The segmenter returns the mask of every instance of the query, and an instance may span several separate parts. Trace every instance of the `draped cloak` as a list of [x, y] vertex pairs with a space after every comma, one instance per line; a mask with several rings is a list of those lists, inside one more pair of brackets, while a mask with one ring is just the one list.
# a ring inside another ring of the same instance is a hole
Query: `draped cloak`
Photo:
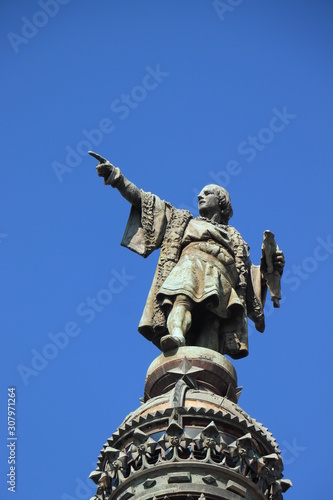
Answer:
[[215, 224], [202, 218], [195, 218], [186, 210], [177, 209], [157, 196], [141, 190], [141, 208], [132, 206], [128, 221], [121, 244], [146, 258], [156, 249], [160, 248], [160, 255], [155, 273], [138, 329], [140, 333], [160, 348], [160, 337], [167, 333], [166, 321], [168, 308], [178, 294], [185, 294], [198, 304], [204, 303], [206, 308], [221, 319], [221, 331], [229, 341], [223, 352], [236, 359], [248, 355], [247, 316], [253, 320], [258, 331], [264, 332], [264, 319], [263, 310], [266, 294], [266, 286], [262, 280], [259, 266], [254, 266], [249, 259], [248, 246], [233, 226]]

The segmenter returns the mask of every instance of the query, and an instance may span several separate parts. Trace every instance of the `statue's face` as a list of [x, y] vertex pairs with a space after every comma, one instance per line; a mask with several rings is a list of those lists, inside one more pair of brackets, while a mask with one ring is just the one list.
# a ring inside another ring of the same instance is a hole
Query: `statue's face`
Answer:
[[199, 214], [206, 217], [216, 213], [220, 212], [220, 195], [218, 186], [212, 185], [206, 185], [201, 191], [198, 196], [198, 202]]

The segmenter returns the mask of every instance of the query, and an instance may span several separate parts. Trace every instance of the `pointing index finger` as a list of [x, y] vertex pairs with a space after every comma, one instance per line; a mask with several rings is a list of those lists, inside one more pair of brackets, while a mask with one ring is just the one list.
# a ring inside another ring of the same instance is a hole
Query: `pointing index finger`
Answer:
[[88, 151], [89, 155], [90, 155], [96, 159], [101, 163], [105, 163], [109, 161], [100, 155], [92, 151]]

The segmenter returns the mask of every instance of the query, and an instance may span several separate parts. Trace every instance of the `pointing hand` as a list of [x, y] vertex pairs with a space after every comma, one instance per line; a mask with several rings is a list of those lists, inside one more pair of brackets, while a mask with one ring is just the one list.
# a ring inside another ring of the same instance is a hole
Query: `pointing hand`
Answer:
[[99, 163], [96, 167], [97, 172], [98, 176], [103, 177], [104, 179], [104, 184], [112, 184], [112, 181], [116, 174], [117, 174], [116, 167], [113, 165], [106, 159], [100, 155], [94, 152], [90, 151], [88, 153], [99, 161]]

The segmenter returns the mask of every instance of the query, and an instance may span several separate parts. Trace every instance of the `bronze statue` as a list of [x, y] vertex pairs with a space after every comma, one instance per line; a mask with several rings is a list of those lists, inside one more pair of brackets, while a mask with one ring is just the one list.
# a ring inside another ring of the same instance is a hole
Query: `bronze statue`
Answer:
[[212, 184], [204, 187], [198, 196], [199, 217], [194, 217], [186, 210], [177, 209], [157, 196], [139, 189], [122, 175], [119, 169], [98, 154], [90, 152], [100, 163], [96, 166], [98, 175], [104, 178], [104, 184], [117, 188], [123, 197], [133, 205], [121, 244], [145, 257], [160, 247], [160, 256], [153, 281], [138, 329], [142, 334], [165, 352], [176, 347], [187, 345], [206, 347], [236, 359], [246, 356], [248, 352], [247, 317], [254, 321], [257, 330], [263, 333], [265, 326], [263, 308], [265, 302], [267, 287], [265, 276], [270, 277], [269, 288], [273, 297], [275, 307], [279, 307], [279, 286], [284, 264], [284, 256], [277, 246], [272, 233], [265, 231], [265, 242], [260, 267], [253, 265], [249, 257], [249, 247], [237, 230], [228, 224], [233, 212], [228, 192], [222, 187]]

